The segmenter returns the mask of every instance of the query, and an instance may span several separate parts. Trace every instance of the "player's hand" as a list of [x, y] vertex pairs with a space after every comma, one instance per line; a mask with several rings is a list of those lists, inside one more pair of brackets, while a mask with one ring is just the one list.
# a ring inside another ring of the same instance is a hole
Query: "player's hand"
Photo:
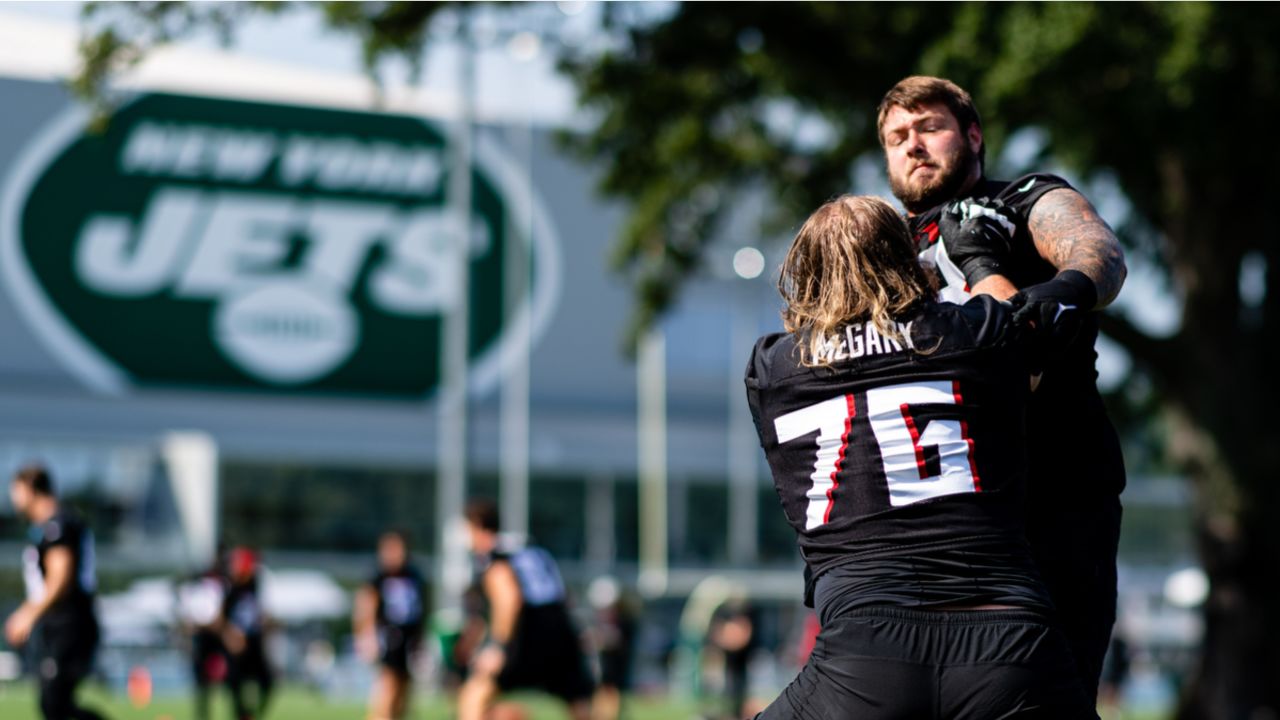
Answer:
[[948, 256], [964, 275], [967, 283], [971, 286], [992, 275], [1005, 273], [1012, 250], [1012, 238], [1016, 229], [1012, 212], [1000, 201], [982, 198], [961, 200], [951, 203], [943, 211], [938, 221], [938, 228]]
[[239, 655], [246, 649], [247, 643], [247, 639], [244, 633], [236, 627], [232, 626], [226, 629], [223, 634], [223, 642], [226, 649], [231, 655]]
[[1074, 270], [1066, 270], [1059, 273], [1051, 280], [1024, 288], [1008, 300], [1014, 309], [1013, 319], [1016, 323], [1029, 325], [1050, 337], [1057, 343], [1064, 345], [1072, 341], [1079, 331], [1087, 312], [1091, 311], [1097, 303], [1097, 291], [1094, 282], [1081, 272]]
[[30, 637], [37, 620], [37, 616], [33, 608], [25, 603], [12, 613], [5, 623], [5, 638], [9, 644], [16, 647], [24, 645]]
[[506, 661], [504, 648], [496, 644], [491, 643], [482, 647], [476, 655], [473, 665], [473, 670], [478, 674], [491, 677], [498, 675], [501, 671]]

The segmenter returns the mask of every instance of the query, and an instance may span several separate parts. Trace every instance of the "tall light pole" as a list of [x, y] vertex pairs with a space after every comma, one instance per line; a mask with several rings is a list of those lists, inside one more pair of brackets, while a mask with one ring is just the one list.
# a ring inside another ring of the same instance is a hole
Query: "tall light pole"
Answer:
[[640, 339], [637, 360], [637, 398], [639, 501], [639, 590], [648, 597], [657, 597], [665, 594], [668, 584], [667, 465], [666, 359], [665, 338], [662, 329], [656, 326], [646, 331]]
[[[528, 176], [516, 191], [522, 195], [521, 202], [510, 204], [522, 209], [524, 216], [516, 217], [511, 211], [506, 214], [504, 270], [505, 327], [520, 329], [513, 334], [513, 363], [506, 369], [501, 397], [500, 416], [502, 450], [500, 454], [500, 512], [504, 531], [520, 535], [527, 535], [529, 518], [530, 368], [532, 338], [530, 253], [533, 232], [532, 205], [532, 159], [533, 131], [532, 118], [527, 112], [520, 129], [513, 128], [508, 131], [508, 137], [520, 136], [513, 141]], [[540, 52], [540, 40], [536, 34], [527, 31], [514, 34], [507, 43], [508, 55], [523, 63], [534, 60]]]
[[742, 247], [733, 256], [734, 279], [730, 281], [734, 288], [731, 306], [730, 351], [728, 381], [727, 465], [729, 480], [729, 560], [736, 565], [753, 565], [758, 557], [758, 486], [757, 467], [759, 450], [745, 397], [743, 372], [757, 329], [751, 301], [750, 282], [761, 275], [765, 266], [764, 255], [754, 247]]
[[445, 315], [441, 329], [441, 382], [437, 436], [439, 457], [436, 498], [438, 541], [435, 595], [435, 607], [439, 609], [458, 608], [469, 577], [467, 552], [461, 527], [466, 495], [468, 428], [467, 398], [469, 361], [471, 208], [472, 204], [472, 148], [471, 137], [474, 115], [475, 75], [468, 11], [461, 9], [458, 29], [459, 45], [459, 104], [454, 131], [450, 135], [450, 168], [448, 189], [448, 211], [455, 236], [454, 261], [455, 298]]

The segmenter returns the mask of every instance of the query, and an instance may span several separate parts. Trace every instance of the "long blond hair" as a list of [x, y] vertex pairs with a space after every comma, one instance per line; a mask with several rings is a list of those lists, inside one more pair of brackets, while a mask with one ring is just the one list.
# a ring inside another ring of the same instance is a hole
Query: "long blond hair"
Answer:
[[796, 236], [783, 265], [777, 286], [786, 304], [782, 314], [785, 329], [796, 336], [803, 365], [812, 366], [829, 365], [831, 353], [825, 352], [840, 326], [853, 322], [869, 322], [881, 335], [904, 341], [895, 320], [931, 293], [927, 275], [919, 263], [906, 222], [890, 204], [876, 197], [845, 195], [824, 204], [809, 217]]

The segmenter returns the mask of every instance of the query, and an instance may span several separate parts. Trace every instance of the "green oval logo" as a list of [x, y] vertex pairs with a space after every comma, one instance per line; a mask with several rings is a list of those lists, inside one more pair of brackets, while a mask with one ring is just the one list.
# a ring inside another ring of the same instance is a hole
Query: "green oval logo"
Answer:
[[[521, 334], [536, 334], [549, 317], [558, 289], [558, 260], [553, 230], [520, 174], [495, 145], [480, 138], [473, 168], [472, 232], [466, 243], [454, 229], [444, 203], [449, 174], [444, 134], [422, 118], [149, 93], [121, 108], [103, 134], [85, 134], [83, 111], [68, 112], [30, 145], [11, 173], [0, 202], [0, 257], [9, 291], [38, 336], [71, 371], [96, 390], [118, 393], [139, 386], [420, 397], [438, 385], [440, 322], [459, 297], [454, 253], [468, 251], [473, 389], [493, 384], [509, 356], [507, 345]], [[509, 242], [527, 250], [533, 284], [515, 322], [504, 324], [503, 266]]]

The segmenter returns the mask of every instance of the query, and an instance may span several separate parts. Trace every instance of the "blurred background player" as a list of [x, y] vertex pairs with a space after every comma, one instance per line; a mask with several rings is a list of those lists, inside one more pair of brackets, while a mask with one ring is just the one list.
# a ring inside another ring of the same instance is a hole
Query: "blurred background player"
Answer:
[[355, 600], [353, 623], [357, 645], [362, 657], [379, 663], [379, 672], [370, 700], [369, 717], [373, 720], [382, 720], [405, 717], [411, 688], [411, 660], [420, 645], [424, 627], [424, 583], [419, 573], [409, 562], [409, 549], [406, 534], [391, 530], [380, 537], [377, 549], [378, 570], [372, 579], [358, 590]]
[[[809, 661], [797, 677], [759, 717], [765, 720], [942, 717], [952, 720], [1097, 717], [1084, 695], [1064, 637], [1052, 623], [1052, 607], [1025, 540], [1022, 516], [1027, 470], [1022, 450], [1024, 408], [1036, 357], [1008, 307], [984, 294], [961, 306], [937, 301], [903, 218], [879, 198], [844, 196], [823, 205], [803, 224], [784, 262], [779, 282], [786, 332], [765, 336], [757, 342], [745, 374], [748, 401], [786, 518], [794, 528], [807, 567], [805, 596], [818, 609], [822, 629]], [[956, 224], [960, 233], [987, 230], [982, 217]]]
[[5, 637], [13, 646], [23, 646], [30, 640], [35, 640], [35, 665], [39, 680], [39, 704], [45, 720], [96, 720], [102, 716], [75, 704], [76, 685], [91, 673], [99, 637], [99, 628], [94, 609], [96, 578], [92, 533], [77, 513], [60, 505], [50, 474], [41, 465], [29, 465], [17, 471], [10, 484], [10, 496], [14, 509], [32, 524], [30, 536], [32, 545], [23, 550], [23, 569], [28, 598], [5, 622]]
[[[230, 581], [224, 600], [219, 625], [228, 660], [227, 684], [237, 720], [254, 720], [263, 716], [269, 700], [275, 677], [265, 652], [265, 635], [270, 623], [262, 602], [258, 572], [258, 558], [256, 552], [246, 547], [236, 547], [231, 553], [228, 561]], [[256, 685], [254, 701], [250, 704], [248, 697], [248, 684]]]
[[594, 620], [589, 634], [599, 662], [599, 684], [592, 701], [592, 720], [617, 720], [621, 715], [624, 695], [630, 690], [634, 647], [638, 612], [632, 599], [624, 592], [616, 579], [607, 575], [594, 579], [588, 588], [587, 597], [594, 611]]
[[220, 545], [213, 563], [203, 572], [178, 587], [178, 609], [184, 627], [190, 635], [193, 679], [195, 692], [195, 717], [199, 720], [208, 720], [212, 686], [226, 678], [227, 662], [218, 623], [228, 584], [225, 547]]
[[[1074, 306], [1086, 311], [1104, 308], [1117, 296], [1127, 273], [1117, 237], [1085, 198], [1060, 177], [1036, 172], [1007, 182], [986, 178], [981, 120], [967, 91], [942, 78], [914, 76], [902, 80], [886, 93], [879, 108], [877, 133], [885, 151], [891, 188], [908, 212], [910, 227], [922, 254], [937, 252], [941, 208], [956, 199], [986, 199], [976, 209], [1005, 224], [1010, 233], [976, 233], [961, 239], [942, 236], [942, 246], [964, 275], [943, 274], [955, 291], [991, 294], [1002, 301], [1023, 288], [1020, 313], [1051, 325], [1060, 306]], [[1096, 386], [1097, 315], [1086, 312], [1072, 332], [1077, 336], [1046, 367], [1027, 412], [1029, 472], [1027, 530], [1038, 567], [1048, 587], [1091, 698], [1095, 694], [1116, 613], [1117, 585], [1116, 561], [1121, 521], [1120, 494], [1127, 482], [1119, 441]]]
[[589, 720], [593, 687], [579, 639], [569, 615], [564, 584], [555, 561], [547, 551], [533, 545], [499, 539], [499, 515], [497, 505], [489, 499], [471, 500], [464, 514], [477, 569], [477, 582], [488, 607], [488, 639], [473, 658], [471, 673], [459, 694], [459, 720], [483, 720], [498, 694], [517, 689], [540, 689], [567, 702], [573, 720]]
[[755, 612], [749, 601], [744, 597], [737, 597], [726, 601], [715, 611], [708, 632], [708, 644], [719, 653], [723, 661], [724, 677], [724, 696], [729, 718], [740, 718], [746, 715], [749, 685], [748, 674], [750, 658], [758, 643], [757, 638]]
[[1119, 720], [1124, 716], [1123, 700], [1124, 688], [1130, 674], [1131, 666], [1131, 650], [1122, 627], [1114, 633], [1105, 660], [1099, 690], [1099, 708], [1101, 720]]

